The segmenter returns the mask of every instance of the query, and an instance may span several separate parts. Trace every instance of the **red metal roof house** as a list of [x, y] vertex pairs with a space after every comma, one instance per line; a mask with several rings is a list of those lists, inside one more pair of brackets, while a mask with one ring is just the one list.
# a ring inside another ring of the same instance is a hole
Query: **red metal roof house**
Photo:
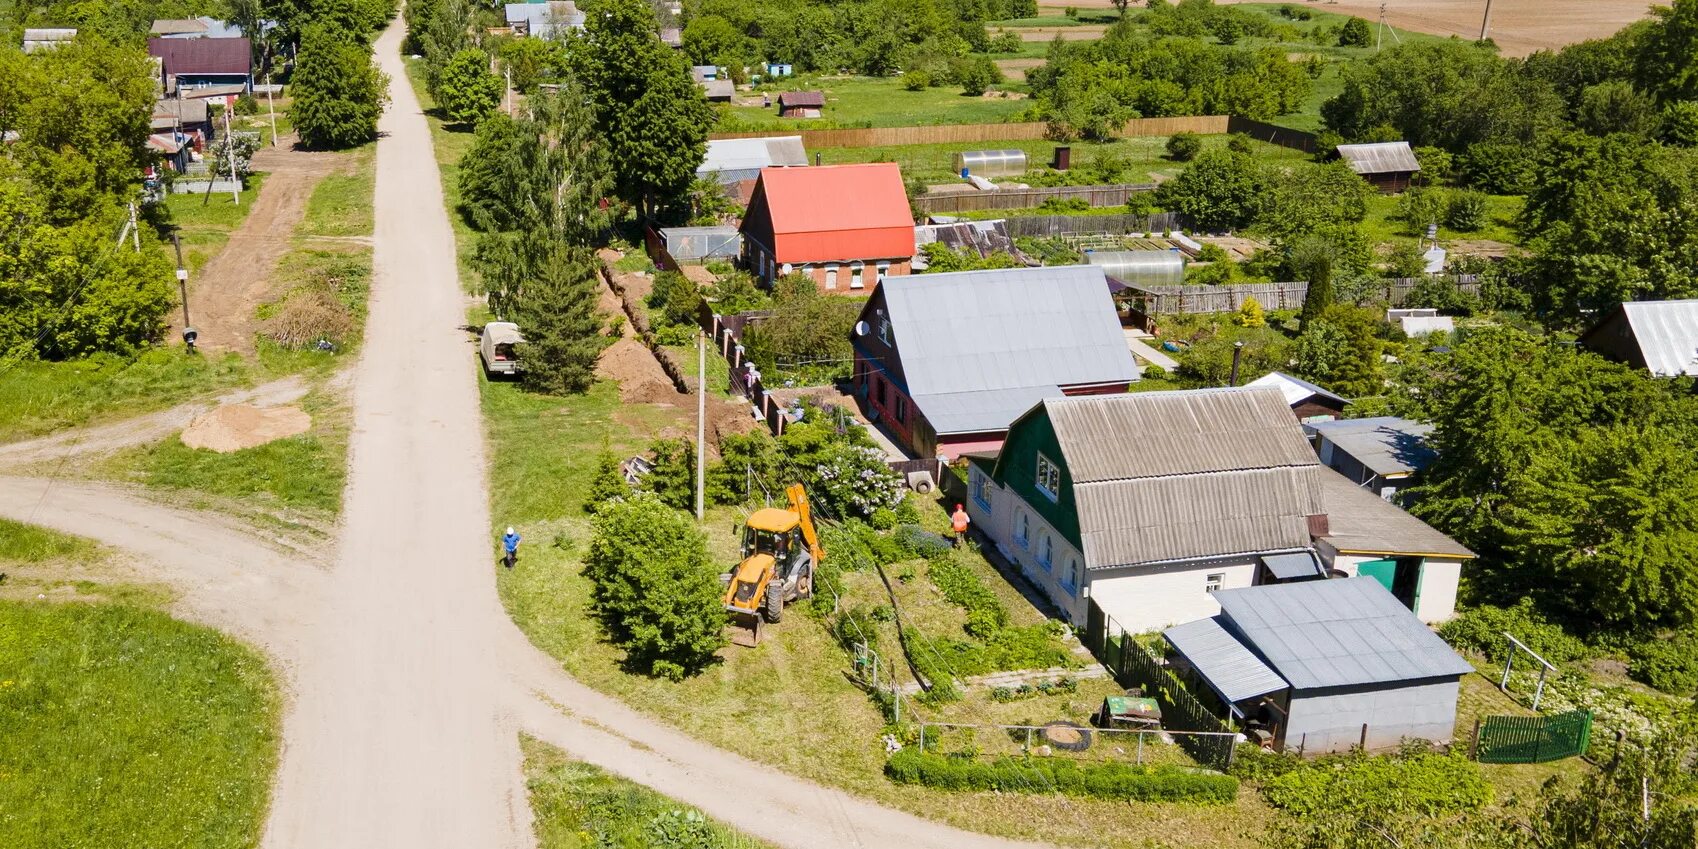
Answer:
[[243, 93], [251, 89], [251, 50], [249, 38], [149, 38], [148, 54], [160, 62], [165, 92], [172, 93], [180, 87], [186, 90], [213, 87], [240, 87], [235, 93]]
[[914, 224], [898, 165], [891, 163], [763, 169], [756, 184], [741, 226], [746, 264], [767, 284], [787, 274], [800, 273], [812, 277], [823, 291], [865, 295], [887, 276], [908, 274], [915, 249]]

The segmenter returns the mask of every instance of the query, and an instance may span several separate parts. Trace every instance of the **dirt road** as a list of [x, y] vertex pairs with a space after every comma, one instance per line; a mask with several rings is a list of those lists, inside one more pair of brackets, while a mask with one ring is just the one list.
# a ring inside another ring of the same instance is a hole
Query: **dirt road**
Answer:
[[[1648, 15], [1649, 0], [1492, 0], [1489, 34], [1505, 56], [1522, 57], [1542, 49], [1553, 49], [1584, 40], [1605, 37]], [[1472, 40], [1479, 38], [1486, 0], [1387, 0], [1384, 5], [1387, 23], [1399, 28]], [[1377, 22], [1382, 0], [1329, 0], [1311, 5], [1319, 11], [1352, 15]], [[1095, 7], [1098, 0], [1086, 0], [1075, 5]], [[1217, 0], [1222, 3], [1257, 2], [1261, 0]], [[1100, 0], [1104, 8], [1112, 5], [1106, 0]]]
[[1030, 845], [976, 835], [863, 801], [708, 746], [574, 681], [512, 625], [496, 598], [474, 354], [463, 333], [464, 303], [428, 131], [398, 58], [399, 24], [376, 44], [382, 66], [397, 83], [378, 147], [374, 274], [365, 344], [353, 386], [354, 420], [341, 540], [327, 567], [263, 542], [230, 520], [164, 507], [112, 488], [0, 477], [0, 516], [47, 525], [126, 549], [181, 589], [184, 614], [235, 632], [266, 648], [278, 662], [288, 691], [282, 761], [263, 844], [268, 849], [503, 849], [534, 846], [518, 744], [520, 731], [537, 735], [575, 756], [642, 783], [761, 838], [796, 849], [1011, 847]]
[[[252, 354], [258, 325], [256, 308], [273, 298], [273, 274], [281, 258], [289, 251], [296, 226], [302, 220], [311, 193], [322, 177], [348, 167], [347, 159], [336, 154], [266, 147], [254, 155], [253, 169], [267, 173], [257, 197], [250, 193], [242, 201], [253, 204], [242, 224], [232, 233], [224, 248], [190, 279], [190, 301], [201, 348], [210, 351], [231, 351]], [[176, 336], [181, 327], [173, 326], [167, 336]]]

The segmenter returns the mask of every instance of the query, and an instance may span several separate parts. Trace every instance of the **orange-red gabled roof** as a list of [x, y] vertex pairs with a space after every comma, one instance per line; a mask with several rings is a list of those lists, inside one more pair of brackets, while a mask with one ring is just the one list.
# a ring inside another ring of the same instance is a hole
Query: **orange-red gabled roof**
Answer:
[[762, 169], [743, 228], [759, 242], [770, 245], [779, 262], [798, 263], [910, 257], [915, 251], [913, 221], [899, 167], [893, 163]]

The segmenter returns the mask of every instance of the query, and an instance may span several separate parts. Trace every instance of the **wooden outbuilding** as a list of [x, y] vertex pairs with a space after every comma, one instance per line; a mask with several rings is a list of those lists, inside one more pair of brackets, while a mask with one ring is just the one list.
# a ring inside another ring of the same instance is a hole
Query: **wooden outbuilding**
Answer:
[[1401, 193], [1410, 186], [1413, 174], [1421, 168], [1412, 150], [1406, 141], [1362, 144], [1344, 144], [1337, 147], [1337, 154], [1354, 172], [1383, 193]]

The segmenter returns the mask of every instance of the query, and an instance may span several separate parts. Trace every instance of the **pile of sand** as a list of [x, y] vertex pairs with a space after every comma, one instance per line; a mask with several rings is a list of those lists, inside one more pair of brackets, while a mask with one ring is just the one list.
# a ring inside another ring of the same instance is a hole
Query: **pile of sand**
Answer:
[[260, 408], [245, 404], [232, 404], [219, 407], [192, 420], [181, 434], [181, 440], [188, 447], [226, 453], [253, 447], [306, 432], [311, 426], [311, 417], [299, 408], [292, 406]]

